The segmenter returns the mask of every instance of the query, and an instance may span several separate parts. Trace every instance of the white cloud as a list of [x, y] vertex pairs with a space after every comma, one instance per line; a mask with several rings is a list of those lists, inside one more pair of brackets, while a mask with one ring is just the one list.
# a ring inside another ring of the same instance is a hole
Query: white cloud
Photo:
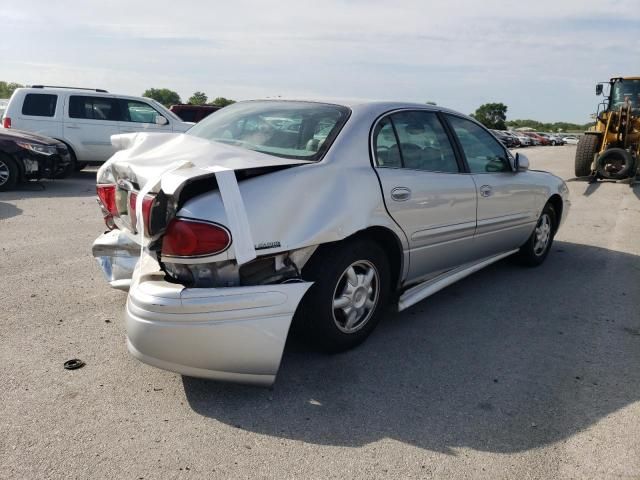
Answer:
[[[239, 99], [270, 95], [325, 95], [434, 101], [468, 113], [485, 101], [501, 101], [509, 105], [509, 117], [586, 121], [597, 101], [592, 95], [594, 83], [613, 75], [632, 74], [629, 66], [640, 65], [640, 55], [633, 41], [640, 26], [636, 0], [602, 1], [589, 7], [582, 1], [538, 1], [534, 6], [505, 2], [448, 1], [431, 5], [423, 1], [351, 1], [343, 0], [266, 2], [238, 0], [232, 2], [174, 1], [136, 2], [86, 0], [82, 2], [27, 1], [0, 6], [3, 41], [0, 46], [3, 63], [1, 79], [26, 83], [75, 84], [104, 87], [116, 92], [138, 94], [148, 87], [170, 87], [186, 98], [195, 90]], [[621, 30], [633, 38], [621, 38]]]

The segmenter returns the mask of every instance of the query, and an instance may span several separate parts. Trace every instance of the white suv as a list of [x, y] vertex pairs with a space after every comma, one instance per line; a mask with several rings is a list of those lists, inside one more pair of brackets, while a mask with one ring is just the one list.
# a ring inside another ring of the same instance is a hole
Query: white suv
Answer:
[[111, 94], [105, 90], [39, 86], [15, 89], [4, 114], [2, 124], [3, 128], [13, 128], [45, 135], [62, 141], [68, 146], [76, 169], [81, 169], [89, 162], [105, 162], [115, 151], [110, 138], [113, 134], [138, 132], [185, 132], [194, 124], [183, 121], [161, 104], [150, 98]]

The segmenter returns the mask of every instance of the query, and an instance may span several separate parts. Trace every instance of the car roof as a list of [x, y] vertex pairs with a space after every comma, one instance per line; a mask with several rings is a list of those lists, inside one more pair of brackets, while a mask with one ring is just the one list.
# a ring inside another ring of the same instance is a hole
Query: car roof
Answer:
[[77, 95], [92, 96], [111, 97], [135, 99], [139, 99], [143, 98], [146, 100], [153, 100], [146, 97], [131, 95], [119, 94], [98, 89], [71, 88], [61, 87], [48, 87], [22, 87], [15, 90], [15, 92], [42, 93], [50, 93], [61, 94], [68, 93]]
[[304, 97], [300, 98], [294, 97], [268, 97], [236, 102], [239, 103], [256, 101], [291, 102], [298, 102], [319, 103], [346, 107], [354, 111], [378, 111], [382, 113], [394, 110], [403, 109], [419, 109], [433, 111], [439, 111], [467, 117], [465, 114], [448, 108], [437, 105], [413, 102], [403, 101], [380, 100], [326, 97]]

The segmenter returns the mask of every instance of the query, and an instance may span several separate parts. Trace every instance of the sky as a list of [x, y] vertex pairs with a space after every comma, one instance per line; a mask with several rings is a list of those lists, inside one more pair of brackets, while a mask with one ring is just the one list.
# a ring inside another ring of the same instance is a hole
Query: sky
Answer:
[[95, 1], [5, 0], [0, 3], [0, 80], [31, 84], [65, 85], [107, 89], [115, 93], [139, 95], [148, 88], [169, 88], [178, 92], [185, 102], [194, 91], [204, 91], [211, 99], [220, 96], [238, 100], [268, 97], [333, 97], [432, 102], [469, 114], [486, 102], [502, 102], [508, 106], [507, 119], [525, 118], [586, 123], [596, 108], [595, 84], [614, 76], [640, 75], [640, 0], [565, 0], [524, 2], [461, 0], [424, 1], [402, 0], [280, 0], [276, 1], [216, 0]]

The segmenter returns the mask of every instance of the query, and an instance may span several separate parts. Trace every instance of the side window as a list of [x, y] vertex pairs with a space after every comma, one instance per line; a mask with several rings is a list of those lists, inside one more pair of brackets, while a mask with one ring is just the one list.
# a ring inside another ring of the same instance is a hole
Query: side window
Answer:
[[399, 144], [404, 168], [436, 172], [457, 173], [459, 171], [454, 152], [445, 131], [438, 118], [436, 113], [420, 111], [401, 112], [391, 115], [392, 120], [399, 139]]
[[156, 123], [156, 117], [160, 115], [156, 110], [146, 103], [132, 100], [122, 100], [125, 107], [125, 121], [140, 123]]
[[502, 145], [497, 141], [485, 130], [474, 122], [455, 116], [448, 116], [449, 121], [458, 138], [464, 152], [471, 173], [506, 172], [511, 171], [506, 152]]
[[377, 166], [386, 167], [400, 168], [402, 165], [397, 139], [390, 118], [388, 116], [379, 122], [374, 133], [374, 152]]
[[104, 97], [76, 96], [70, 96], [69, 101], [69, 118], [117, 121], [121, 119], [119, 107], [117, 100], [112, 98]]
[[54, 117], [57, 101], [57, 95], [51, 94], [38, 94], [29, 93], [25, 97], [22, 109], [22, 114], [31, 116]]

